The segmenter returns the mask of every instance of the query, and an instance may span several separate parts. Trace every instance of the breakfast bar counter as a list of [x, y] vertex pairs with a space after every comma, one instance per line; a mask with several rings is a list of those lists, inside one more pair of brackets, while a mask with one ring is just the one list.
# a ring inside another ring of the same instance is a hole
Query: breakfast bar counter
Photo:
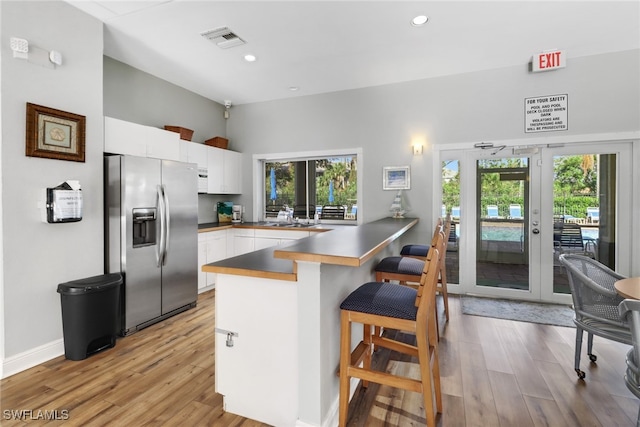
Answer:
[[[318, 426], [337, 425], [339, 385], [338, 376], [340, 328], [339, 305], [346, 296], [362, 284], [374, 279], [373, 268], [382, 258], [399, 253], [400, 237], [419, 221], [413, 218], [399, 219], [386, 218], [359, 226], [336, 226], [334, 230], [323, 233], [317, 233], [284, 246], [276, 246], [204, 265], [203, 271], [217, 274], [215, 303], [216, 307], [215, 373], [216, 391], [224, 396], [225, 411], [273, 425], [284, 426]], [[362, 331], [353, 331], [353, 345], [360, 340]], [[333, 227], [322, 223], [323, 228]]]

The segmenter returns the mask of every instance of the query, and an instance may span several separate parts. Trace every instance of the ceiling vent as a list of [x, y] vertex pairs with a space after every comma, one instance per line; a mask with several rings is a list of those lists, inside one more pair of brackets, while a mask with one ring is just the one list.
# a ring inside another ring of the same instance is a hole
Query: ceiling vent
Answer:
[[225, 49], [246, 44], [246, 42], [235, 34], [227, 26], [201, 32], [200, 35], [206, 39], [216, 44], [219, 48]]

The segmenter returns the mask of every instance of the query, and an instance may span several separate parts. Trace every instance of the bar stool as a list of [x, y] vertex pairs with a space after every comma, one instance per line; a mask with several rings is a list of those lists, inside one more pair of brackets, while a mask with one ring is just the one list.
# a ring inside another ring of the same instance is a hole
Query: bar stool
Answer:
[[[374, 270], [376, 271], [376, 281], [381, 282], [388, 282], [396, 279], [402, 285], [419, 283], [420, 279], [426, 257], [430, 246], [424, 245], [406, 245], [401, 252], [400, 256], [387, 257], [380, 261]], [[445, 257], [446, 259], [446, 246], [442, 252], [440, 258], [438, 283], [436, 291], [442, 295], [446, 320], [449, 321], [449, 312]], [[443, 229], [445, 240], [447, 239], [451, 231], [451, 218], [447, 216], [443, 226], [440, 218], [434, 230], [434, 238]], [[403, 257], [402, 252], [406, 253]]]
[[[368, 386], [368, 381], [422, 393], [428, 426], [436, 426], [436, 414], [442, 411], [442, 404], [439, 365], [437, 349], [436, 316], [434, 304], [440, 258], [440, 254], [445, 249], [444, 234], [438, 233], [428, 254], [417, 290], [411, 287], [381, 282], [373, 282], [365, 283], [349, 295], [341, 304], [340, 379], [339, 412], [339, 426], [346, 426], [351, 377], [361, 378], [363, 388]], [[374, 344], [380, 346], [419, 358], [420, 376], [419, 380], [372, 369], [371, 362]], [[388, 338], [371, 334], [373, 326], [415, 333], [417, 345], [411, 345]], [[351, 332], [352, 322], [361, 323], [364, 329], [363, 339], [351, 352]]]

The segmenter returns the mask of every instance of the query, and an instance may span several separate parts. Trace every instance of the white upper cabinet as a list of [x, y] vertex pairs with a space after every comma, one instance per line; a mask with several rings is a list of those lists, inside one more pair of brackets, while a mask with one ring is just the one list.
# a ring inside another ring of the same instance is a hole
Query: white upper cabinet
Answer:
[[147, 143], [147, 157], [162, 159], [180, 161], [180, 138], [178, 133], [164, 130], [159, 128], [144, 126], [146, 127]]
[[198, 193], [208, 193], [209, 180], [208, 179], [208, 151], [209, 147], [203, 144], [184, 141], [181, 145], [181, 160], [185, 162], [194, 163], [198, 164]]
[[104, 117], [104, 151], [109, 153], [130, 155], [146, 157], [146, 131], [145, 127], [134, 123], [108, 117]]
[[187, 162], [197, 164], [199, 176], [198, 193], [221, 194], [241, 194], [242, 188], [242, 157], [241, 153], [209, 146], [204, 144], [181, 140], [178, 133], [108, 117], [104, 117], [104, 152], [108, 153], [129, 155]]
[[213, 147], [209, 147], [208, 154], [208, 192], [212, 194], [240, 194], [242, 190], [242, 182], [241, 163], [242, 157], [241, 153]]
[[197, 163], [198, 167], [208, 169], [208, 151], [209, 147], [207, 145], [199, 143], [187, 142], [187, 157], [186, 161], [190, 163]]
[[131, 155], [137, 156], [171, 160], [180, 160], [180, 139], [178, 133], [125, 121], [109, 117], [104, 117], [104, 151], [109, 153]]

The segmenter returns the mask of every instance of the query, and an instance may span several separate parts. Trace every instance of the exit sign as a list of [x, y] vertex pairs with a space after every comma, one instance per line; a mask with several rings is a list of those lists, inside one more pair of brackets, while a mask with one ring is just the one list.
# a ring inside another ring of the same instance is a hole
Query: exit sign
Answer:
[[552, 70], [566, 67], [566, 53], [560, 49], [555, 51], [551, 51], [539, 53], [534, 55], [532, 61], [532, 72], [539, 72]]

